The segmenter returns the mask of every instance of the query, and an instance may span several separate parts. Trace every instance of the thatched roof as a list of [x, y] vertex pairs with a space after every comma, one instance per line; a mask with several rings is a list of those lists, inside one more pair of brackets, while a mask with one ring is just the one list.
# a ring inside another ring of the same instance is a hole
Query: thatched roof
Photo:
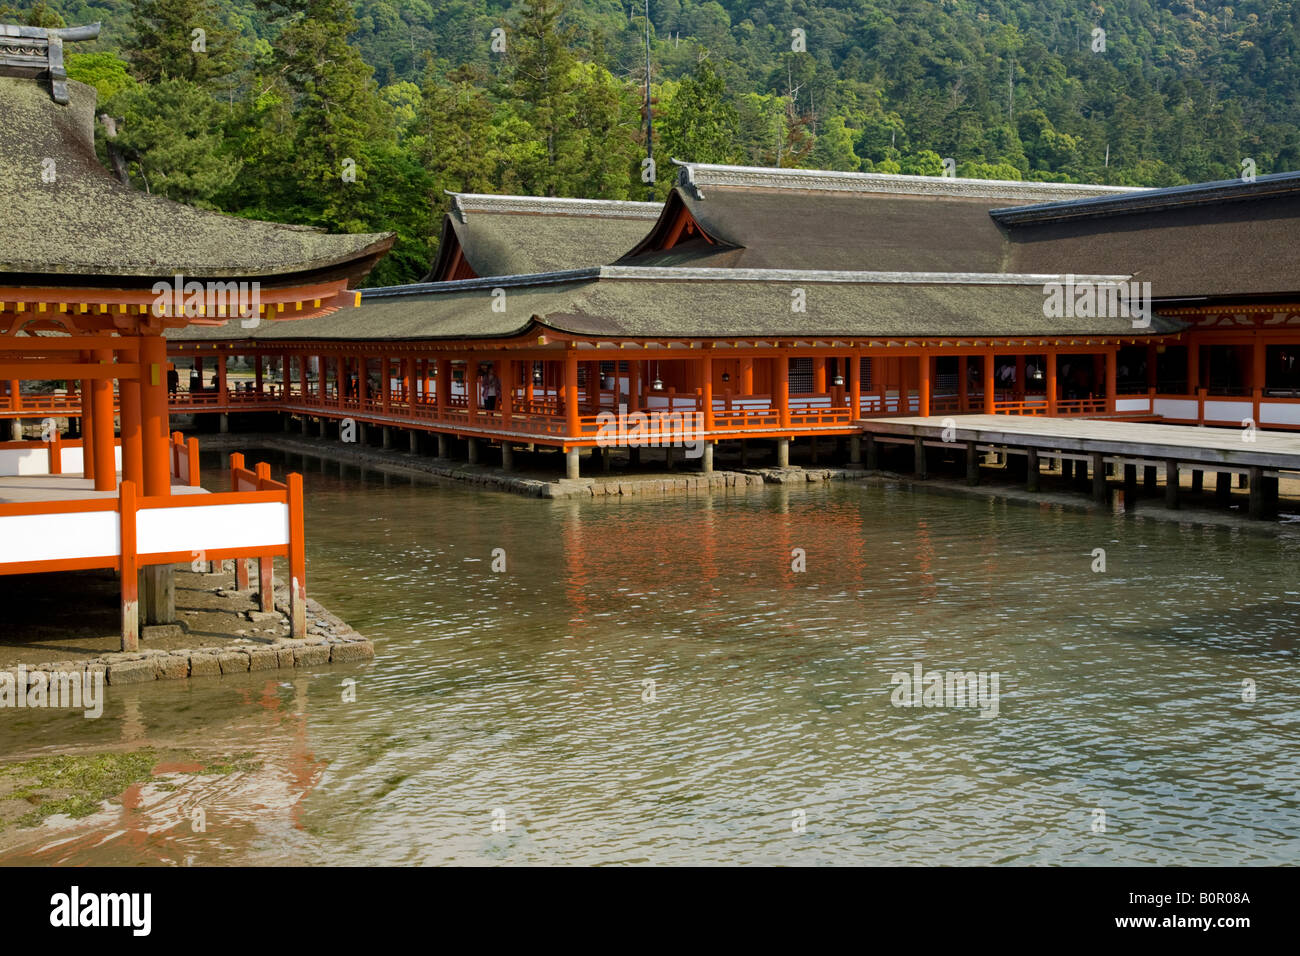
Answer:
[[[422, 340], [519, 336], [537, 326], [592, 337], [721, 339], [932, 336], [953, 337], [1098, 335], [1139, 335], [1175, 331], [1182, 326], [1157, 316], [1147, 330], [1135, 330], [1129, 318], [1045, 318], [1043, 283], [1060, 277], [956, 274], [857, 273], [603, 267], [542, 276], [435, 283], [366, 291], [359, 323], [355, 316], [336, 315], [301, 321], [264, 323], [248, 336], [259, 341], [330, 340]], [[171, 336], [179, 341], [227, 340], [230, 331], [190, 327]], [[796, 289], [803, 291], [806, 312], [792, 309]], [[492, 307], [501, 300], [504, 293], [504, 312]]]
[[498, 276], [548, 272], [610, 264], [636, 245], [651, 228], [662, 210], [661, 203], [469, 194], [452, 194], [452, 210], [444, 217], [438, 258], [428, 276], [430, 282], [451, 277], [449, 270], [458, 249], [476, 276]]
[[1291, 296], [1300, 291], [1300, 173], [1260, 176], [1255, 182], [1230, 181], [1149, 191], [1140, 195], [994, 210], [993, 217], [1005, 226], [1009, 239], [1010, 269], [1090, 272], [1123, 271], [1152, 284], [1152, 294], [1156, 299]]
[[[70, 102], [64, 106], [53, 101], [49, 88], [29, 78], [0, 75], [0, 182], [4, 183], [3, 208], [5, 223], [0, 240], [0, 274], [19, 274], [55, 284], [127, 280], [132, 286], [179, 274], [197, 279], [254, 278], [362, 278], [391, 246], [393, 234], [332, 235], [316, 229], [244, 219], [201, 210], [136, 190], [120, 183], [99, 164], [94, 151], [95, 90], [80, 83], [68, 82]], [[53, 180], [46, 182], [41, 173], [52, 168]]]
[[[989, 210], [1014, 204], [1126, 194], [1132, 190], [1086, 185], [996, 181], [918, 176], [681, 164], [679, 179], [656, 229], [620, 262], [641, 265], [695, 264], [729, 268], [754, 268], [987, 272], [1005, 270], [1004, 234], [989, 216]], [[661, 252], [662, 239], [683, 205], [716, 246], [697, 240]]]

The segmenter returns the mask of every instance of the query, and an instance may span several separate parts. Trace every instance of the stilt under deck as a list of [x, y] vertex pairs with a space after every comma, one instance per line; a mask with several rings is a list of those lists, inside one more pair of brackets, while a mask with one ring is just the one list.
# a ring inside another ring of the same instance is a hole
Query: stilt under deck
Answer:
[[999, 415], [962, 415], [864, 419], [857, 423], [869, 440], [915, 445], [919, 476], [925, 476], [924, 447], [966, 447], [969, 480], [978, 481], [977, 453], [1023, 456], [1028, 466], [1028, 490], [1037, 490], [1040, 461], [1071, 463], [1076, 478], [1086, 477], [1091, 466], [1093, 496], [1103, 499], [1107, 493], [1107, 470], [1128, 489], [1136, 490], [1137, 470], [1142, 467], [1146, 487], [1153, 485], [1157, 467], [1164, 473], [1167, 506], [1178, 508], [1181, 469], [1192, 471], [1193, 488], [1200, 490], [1204, 473], [1218, 473], [1220, 494], [1231, 486], [1223, 480], [1239, 474], [1249, 489], [1249, 512], [1253, 518], [1270, 517], [1276, 510], [1278, 477], [1282, 472], [1300, 478], [1300, 435], [1293, 432], [1262, 431], [1251, 428], [1227, 429], [1088, 419], [1064, 419]]

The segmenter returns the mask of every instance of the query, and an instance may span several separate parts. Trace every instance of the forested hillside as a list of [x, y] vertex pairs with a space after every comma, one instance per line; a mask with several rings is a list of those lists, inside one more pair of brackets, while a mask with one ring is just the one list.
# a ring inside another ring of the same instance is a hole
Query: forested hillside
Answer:
[[0, 0], [0, 20], [55, 25], [105, 21], [101, 40], [70, 47], [69, 72], [99, 89], [102, 109], [119, 121], [105, 152], [140, 188], [234, 213], [352, 231], [396, 229], [400, 245], [371, 279], [383, 284], [422, 276], [431, 258], [446, 189], [638, 199], [665, 193], [674, 175], [669, 159], [939, 174], [942, 157], [953, 157], [959, 175], [1161, 185], [1238, 176], [1246, 158], [1261, 172], [1300, 168], [1300, 74], [1297, 69], [1300, 5], [1286, 0], [1250, 0], [1237, 4], [1171, 0], [1128, 0], [1114, 6], [1055, 0], [826, 0], [816, 3], [781, 0], [651, 0], [649, 7], [657, 183], [644, 184], [645, 0], [146, 0], [20, 3]]

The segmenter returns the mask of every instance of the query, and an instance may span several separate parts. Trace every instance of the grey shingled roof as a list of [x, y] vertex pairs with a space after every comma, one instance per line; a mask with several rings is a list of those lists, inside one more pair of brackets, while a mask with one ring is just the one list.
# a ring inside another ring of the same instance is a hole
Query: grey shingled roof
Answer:
[[[358, 280], [392, 244], [392, 234], [332, 235], [316, 229], [244, 219], [201, 210], [135, 190], [116, 181], [95, 158], [93, 129], [96, 94], [92, 87], [69, 81], [70, 104], [61, 106], [52, 100], [48, 86], [29, 78], [0, 76], [0, 176], [5, 224], [0, 235], [0, 273], [48, 274], [53, 276], [159, 278], [180, 274], [201, 279], [287, 276], [292, 274], [345, 275]], [[42, 181], [45, 159], [54, 160], [54, 182]]]
[[[1043, 314], [1045, 276], [805, 273], [605, 267], [550, 275], [435, 283], [366, 292], [360, 313], [263, 324], [246, 337], [262, 341], [327, 340], [422, 340], [516, 336], [536, 325], [592, 337], [707, 338], [944, 337], [1130, 335], [1177, 331], [1181, 324], [1157, 316], [1148, 330], [1135, 330], [1128, 318], [1048, 319]], [[180, 341], [229, 340], [230, 331], [192, 326], [171, 336]], [[806, 312], [792, 311], [793, 292], [798, 287], [806, 293]], [[493, 311], [494, 288], [504, 288], [505, 312]]]
[[[680, 164], [679, 178], [659, 227], [620, 262], [641, 265], [695, 265], [731, 268], [754, 268], [995, 272], [1007, 268], [1004, 233], [988, 212], [1012, 204], [1128, 194], [1131, 190], [1089, 185], [1015, 182], [883, 174]], [[650, 251], [681, 204], [718, 245], [709, 246], [696, 239], [666, 252]]]
[[439, 255], [430, 273], [430, 278], [442, 276], [457, 242], [467, 262], [478, 276], [498, 276], [549, 272], [612, 263], [637, 244], [655, 224], [663, 205], [659, 203], [469, 194], [452, 194], [452, 210], [444, 219]]
[[1009, 226], [1009, 267], [1026, 271], [1108, 272], [1118, 269], [1150, 282], [1154, 299], [1270, 297], [1294, 298], [1300, 291], [1300, 194], [1285, 195], [1261, 194], [1258, 199], [1239, 195], [1210, 202], [1192, 202], [1104, 216], [1048, 218]]

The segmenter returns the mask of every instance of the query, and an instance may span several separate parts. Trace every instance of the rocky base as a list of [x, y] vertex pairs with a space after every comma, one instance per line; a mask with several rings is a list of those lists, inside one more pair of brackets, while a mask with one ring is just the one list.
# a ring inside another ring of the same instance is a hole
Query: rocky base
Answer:
[[[29, 684], [34, 673], [103, 672], [109, 685], [137, 684], [157, 680], [180, 679], [371, 660], [374, 656], [373, 644], [309, 597], [306, 602], [307, 632], [305, 639], [238, 637], [219, 646], [188, 649], [148, 649], [131, 653], [111, 653], [88, 659], [36, 663], [22, 667]], [[286, 587], [276, 583], [274, 612], [248, 611], [242, 613], [253, 626], [249, 630], [273, 634], [287, 634], [289, 595]], [[6, 671], [18, 676], [17, 667], [8, 667]], [[163, 624], [159, 629], [178, 627]], [[144, 635], [147, 642], [149, 628]]]

